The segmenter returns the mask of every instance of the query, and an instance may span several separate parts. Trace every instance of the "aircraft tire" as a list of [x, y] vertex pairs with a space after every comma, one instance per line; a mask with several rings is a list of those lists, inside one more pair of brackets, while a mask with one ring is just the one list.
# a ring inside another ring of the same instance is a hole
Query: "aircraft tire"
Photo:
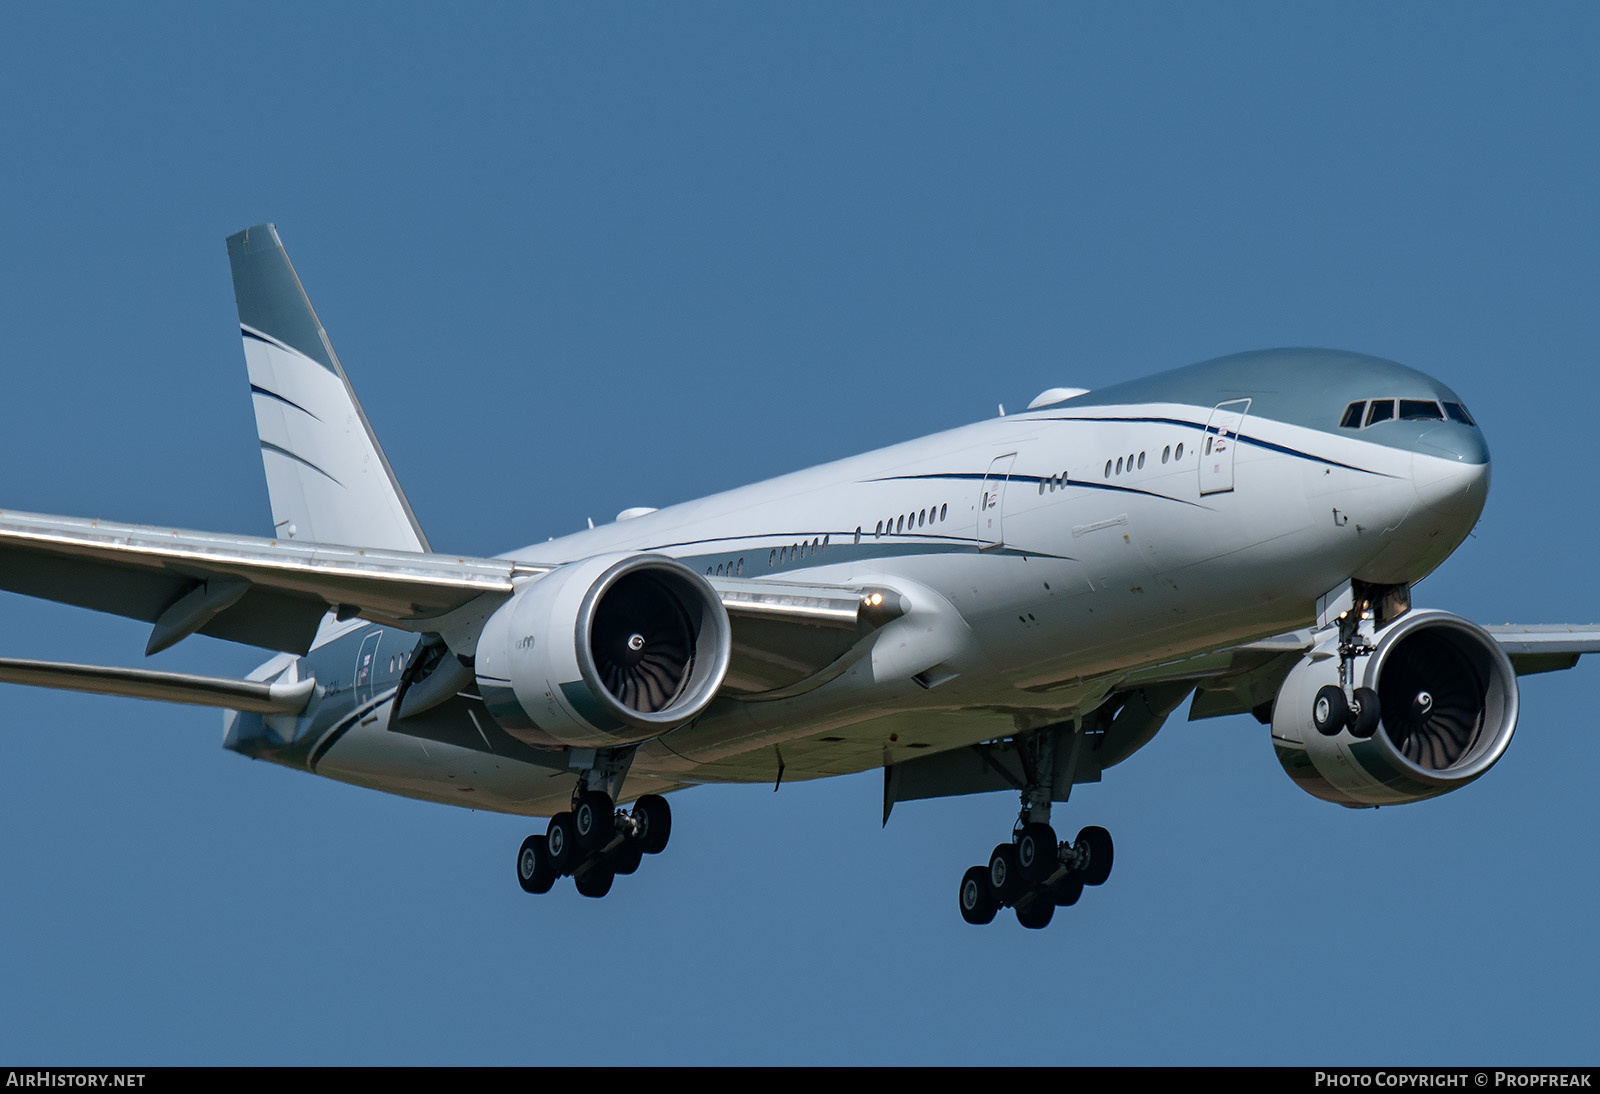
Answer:
[[1312, 713], [1313, 723], [1318, 732], [1325, 736], [1335, 736], [1348, 725], [1350, 714], [1349, 705], [1342, 688], [1336, 685], [1327, 685], [1318, 690], [1314, 699]]
[[547, 837], [533, 835], [524, 840], [518, 854], [518, 881], [524, 891], [533, 894], [543, 894], [551, 889], [556, 879], [556, 872], [550, 865], [545, 847]]
[[1084, 884], [1081, 879], [1069, 876], [1053, 889], [1052, 894], [1056, 907], [1070, 907], [1078, 902], [1083, 892]]
[[988, 867], [990, 890], [993, 897], [999, 904], [1011, 904], [1024, 889], [1017, 857], [1016, 844], [1005, 843], [996, 846], [991, 856]]
[[1030, 823], [1023, 827], [1016, 844], [1018, 864], [1022, 880], [1029, 885], [1043, 880], [1055, 871], [1057, 843], [1054, 831], [1048, 824]]
[[587, 791], [580, 794], [572, 815], [574, 832], [580, 853], [586, 853], [597, 850], [609, 842], [612, 832], [611, 822], [614, 808], [610, 797], [602, 792]]
[[1033, 900], [1026, 908], [1017, 907], [1016, 916], [1020, 925], [1027, 929], [1038, 930], [1048, 926], [1054, 915], [1056, 904], [1052, 901], [1041, 897]]
[[1373, 688], [1362, 687], [1355, 690], [1354, 697], [1359, 706], [1359, 712], [1352, 714], [1349, 727], [1352, 735], [1363, 740], [1371, 738], [1377, 730], [1381, 714], [1381, 703], [1378, 695]]
[[1107, 880], [1111, 872], [1113, 863], [1113, 844], [1110, 834], [1105, 828], [1097, 826], [1089, 826], [1080, 830], [1075, 842], [1079, 844], [1087, 843], [1089, 854], [1089, 863], [1080, 872], [1081, 879], [1085, 885], [1101, 885]]
[[990, 888], [988, 870], [981, 866], [973, 866], [967, 870], [962, 879], [959, 895], [961, 914], [965, 922], [975, 925], [983, 925], [992, 922], [999, 910]]
[[633, 874], [638, 868], [641, 863], [644, 850], [639, 840], [629, 839], [611, 857], [611, 866], [616, 874], [625, 876]]
[[561, 812], [551, 817], [547, 830], [546, 841], [546, 853], [551, 866], [559, 876], [571, 873], [579, 858], [573, 826], [573, 815], [569, 812]]
[[644, 831], [641, 837], [645, 854], [657, 854], [666, 848], [671, 832], [671, 811], [666, 799], [658, 795], [643, 795], [633, 805], [633, 814], [637, 817], [643, 815]]
[[596, 898], [604, 897], [611, 889], [614, 879], [614, 871], [608, 867], [601, 866], [590, 869], [581, 879], [575, 879], [575, 886], [578, 892], [585, 897]]

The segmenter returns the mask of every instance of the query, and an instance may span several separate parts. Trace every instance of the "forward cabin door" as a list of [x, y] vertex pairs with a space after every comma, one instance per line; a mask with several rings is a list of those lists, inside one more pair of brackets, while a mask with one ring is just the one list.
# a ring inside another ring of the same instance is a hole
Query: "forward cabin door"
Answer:
[[1200, 455], [1199, 494], [1204, 495], [1232, 491], [1234, 487], [1234, 463], [1239, 434], [1251, 402], [1249, 398], [1221, 402], [1213, 409], [1207, 424]]
[[1003, 526], [1004, 496], [1010, 470], [1017, 454], [1011, 453], [994, 458], [983, 482], [978, 513], [977, 532], [979, 550], [987, 550], [997, 548], [1004, 545]]

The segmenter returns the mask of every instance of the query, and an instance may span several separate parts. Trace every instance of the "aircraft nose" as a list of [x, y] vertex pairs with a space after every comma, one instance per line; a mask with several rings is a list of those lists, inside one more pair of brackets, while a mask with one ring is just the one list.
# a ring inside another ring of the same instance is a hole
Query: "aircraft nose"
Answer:
[[1429, 514], [1434, 527], [1451, 531], [1463, 538], [1477, 522], [1486, 501], [1490, 477], [1490, 461], [1486, 442], [1478, 429], [1452, 423], [1438, 427], [1421, 436], [1413, 460], [1413, 479], [1419, 502]]
[[1478, 465], [1487, 470], [1490, 460], [1486, 439], [1477, 428], [1453, 422], [1435, 426], [1420, 435], [1417, 439], [1419, 451], [1464, 465]]

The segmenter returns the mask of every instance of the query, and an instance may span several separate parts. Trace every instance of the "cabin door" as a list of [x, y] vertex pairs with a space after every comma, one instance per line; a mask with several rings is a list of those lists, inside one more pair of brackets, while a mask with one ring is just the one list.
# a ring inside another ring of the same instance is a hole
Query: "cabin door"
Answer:
[[1234, 463], [1240, 430], [1252, 400], [1246, 398], [1227, 401], [1219, 404], [1212, 411], [1201, 444], [1199, 494], [1204, 495], [1232, 491], [1234, 487]]
[[979, 550], [987, 550], [1004, 546], [1003, 521], [1004, 498], [1010, 470], [1017, 454], [1011, 453], [994, 458], [983, 482], [978, 512], [977, 535]]

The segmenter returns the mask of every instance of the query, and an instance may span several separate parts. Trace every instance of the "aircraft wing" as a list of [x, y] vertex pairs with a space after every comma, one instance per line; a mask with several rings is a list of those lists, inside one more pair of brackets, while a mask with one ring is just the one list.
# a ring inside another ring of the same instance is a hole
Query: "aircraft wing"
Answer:
[[[1189, 715], [1190, 720], [1259, 710], [1271, 703], [1288, 672], [1313, 645], [1312, 631], [1304, 630], [1246, 644], [1203, 657], [1156, 667], [1136, 674], [1130, 682], [1143, 684], [1147, 675], [1154, 682], [1190, 679], [1198, 686]], [[1585, 653], [1600, 653], [1600, 624], [1484, 625], [1484, 629], [1507, 654], [1516, 673], [1521, 676], [1572, 668]]]
[[[285, 652], [305, 654], [328, 611], [418, 632], [440, 629], [443, 618], [485, 597], [490, 611], [522, 581], [533, 580], [555, 567], [518, 561], [356, 547], [181, 530], [77, 518], [0, 511], [0, 589], [138, 619], [153, 625], [146, 653], [158, 652], [193, 632]], [[807, 677], [836, 660], [867, 629], [898, 613], [882, 604], [882, 591], [832, 586], [710, 578], [733, 622], [739, 673], [734, 690], [766, 691]]]
[[107, 612], [154, 624], [148, 652], [155, 652], [193, 632], [281, 651], [306, 653], [322, 618], [331, 610], [393, 625], [449, 612], [486, 593], [510, 594], [513, 579], [549, 570], [512, 561], [373, 549], [188, 531], [77, 518], [0, 511], [0, 589]]

